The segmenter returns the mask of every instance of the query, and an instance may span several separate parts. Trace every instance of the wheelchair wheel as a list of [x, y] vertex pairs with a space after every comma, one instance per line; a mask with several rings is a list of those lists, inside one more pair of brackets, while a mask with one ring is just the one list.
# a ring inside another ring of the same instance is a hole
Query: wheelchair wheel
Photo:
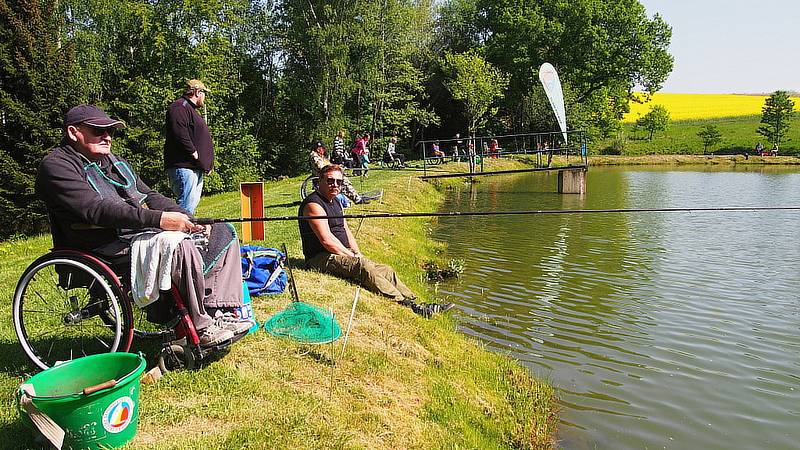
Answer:
[[319, 178], [317, 176], [311, 175], [305, 179], [301, 185], [300, 192], [300, 197], [301, 201], [303, 200], [316, 189]]
[[75, 252], [53, 252], [38, 259], [27, 268], [19, 281], [13, 297], [13, 319], [16, 334], [26, 354], [32, 362], [44, 370], [60, 362], [94, 354], [129, 350], [133, 335], [133, 320], [130, 302], [123, 292], [116, 276], [102, 263], [90, 256]]
[[158, 366], [163, 373], [180, 370], [192, 370], [195, 366], [195, 358], [191, 349], [186, 346], [177, 344], [170, 344], [169, 346], [164, 348], [161, 353], [158, 360]]

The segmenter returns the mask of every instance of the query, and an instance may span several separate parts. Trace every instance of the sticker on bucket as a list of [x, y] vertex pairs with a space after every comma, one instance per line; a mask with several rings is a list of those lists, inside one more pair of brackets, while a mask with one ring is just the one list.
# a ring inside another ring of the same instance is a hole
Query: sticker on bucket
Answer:
[[111, 403], [106, 409], [103, 415], [103, 426], [109, 433], [119, 433], [125, 430], [132, 420], [133, 416], [134, 402], [130, 397], [125, 396], [118, 399]]

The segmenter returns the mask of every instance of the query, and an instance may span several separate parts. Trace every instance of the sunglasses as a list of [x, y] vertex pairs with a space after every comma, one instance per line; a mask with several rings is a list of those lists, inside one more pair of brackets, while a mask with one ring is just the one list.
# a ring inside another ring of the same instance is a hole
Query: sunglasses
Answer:
[[83, 126], [88, 130], [95, 136], [102, 136], [107, 133], [110, 137], [114, 137], [116, 129], [112, 127], [100, 127], [91, 125], [83, 124]]
[[330, 186], [339, 186], [339, 187], [343, 186], [345, 180], [341, 179], [331, 178], [326, 178], [326, 183]]

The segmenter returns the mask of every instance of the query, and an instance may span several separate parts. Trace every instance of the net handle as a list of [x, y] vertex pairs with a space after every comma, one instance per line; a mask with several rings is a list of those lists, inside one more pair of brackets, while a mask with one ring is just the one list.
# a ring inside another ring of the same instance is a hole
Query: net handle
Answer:
[[292, 269], [292, 264], [291, 264], [287, 248], [285, 243], [282, 243], [282, 248], [283, 252], [286, 257], [286, 265], [288, 270], [290, 281], [290, 285], [292, 292], [294, 302], [300, 302], [296, 287], [295, 280]]

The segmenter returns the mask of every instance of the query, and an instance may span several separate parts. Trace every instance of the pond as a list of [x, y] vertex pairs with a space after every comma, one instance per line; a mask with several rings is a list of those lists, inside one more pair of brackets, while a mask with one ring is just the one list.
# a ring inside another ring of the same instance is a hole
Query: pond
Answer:
[[[441, 218], [434, 230], [436, 238], [449, 244], [448, 257], [464, 259], [465, 272], [457, 281], [439, 284], [437, 294], [457, 303], [461, 329], [494, 350], [510, 354], [556, 387], [562, 403], [559, 444], [564, 449], [797, 449], [800, 436], [800, 211], [764, 211], [760, 212], [700, 212], [580, 214]], [[720, 169], [661, 167], [589, 168], [586, 196], [556, 194], [556, 174], [534, 174], [478, 178], [479, 183], [450, 191], [444, 211], [492, 210], [800, 206], [800, 173], [795, 169]]]

